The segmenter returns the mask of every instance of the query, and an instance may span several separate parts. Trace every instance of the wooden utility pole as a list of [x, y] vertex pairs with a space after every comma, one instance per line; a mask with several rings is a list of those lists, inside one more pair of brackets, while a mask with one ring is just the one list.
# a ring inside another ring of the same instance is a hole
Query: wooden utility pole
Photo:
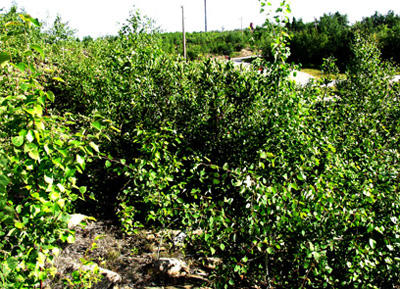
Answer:
[[186, 42], [185, 29], [184, 12], [184, 6], [181, 6], [182, 10], [182, 25], [183, 41], [183, 55], [186, 60]]
[[243, 17], [240, 18], [241, 22], [241, 35], [243, 41]]
[[205, 5], [205, 32], [207, 32], [207, 9], [206, 6], [207, 8], [206, 2], [207, 0], [204, 1]]

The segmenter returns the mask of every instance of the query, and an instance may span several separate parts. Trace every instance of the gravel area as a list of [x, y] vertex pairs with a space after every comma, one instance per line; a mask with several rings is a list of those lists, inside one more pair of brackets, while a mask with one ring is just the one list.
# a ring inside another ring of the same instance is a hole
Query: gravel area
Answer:
[[296, 81], [296, 83], [301, 84], [303, 85], [308, 83], [311, 78], [315, 78], [313, 76], [307, 73], [299, 71], [294, 71], [296, 72], [296, 76], [294, 76], [294, 72], [291, 73], [290, 78]]

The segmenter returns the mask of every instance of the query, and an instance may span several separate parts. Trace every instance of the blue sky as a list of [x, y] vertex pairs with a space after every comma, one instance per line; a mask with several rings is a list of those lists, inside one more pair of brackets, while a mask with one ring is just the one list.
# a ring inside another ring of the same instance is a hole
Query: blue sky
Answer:
[[[204, 31], [204, 0], [114, 0], [110, 1], [100, 0], [16, 0], [18, 7], [24, 7], [26, 11], [43, 22], [51, 23], [58, 13], [64, 21], [68, 21], [71, 28], [78, 30], [77, 36], [81, 37], [89, 35], [93, 37], [116, 34], [119, 28], [118, 23], [124, 22], [129, 16], [129, 10], [139, 9], [141, 13], [154, 19], [158, 25], [165, 31], [180, 31], [182, 27], [182, 12], [181, 8], [183, 4], [185, 11], [185, 25], [186, 31]], [[328, 0], [291, 0], [292, 16], [300, 18], [307, 22], [313, 21], [314, 17], [318, 18], [325, 13], [338, 11], [343, 14], [347, 14], [351, 23], [360, 20], [366, 16], [371, 16], [376, 11], [385, 14], [392, 9], [396, 14], [400, 14], [400, 0]], [[262, 25], [267, 15], [259, 13], [260, 5], [259, 0], [207, 0], [207, 22], [208, 30], [230, 30], [248, 26], [251, 21], [256, 25]], [[14, 0], [1, 0], [0, 8], [9, 8]], [[274, 4], [280, 1], [273, 0]]]

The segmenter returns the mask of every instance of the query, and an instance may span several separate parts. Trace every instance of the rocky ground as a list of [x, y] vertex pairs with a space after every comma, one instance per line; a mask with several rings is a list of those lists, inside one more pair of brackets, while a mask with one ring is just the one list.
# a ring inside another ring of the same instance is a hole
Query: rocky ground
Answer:
[[[87, 221], [87, 226], [73, 226], [76, 232], [76, 239], [74, 243], [65, 245], [62, 252], [55, 262], [57, 273], [54, 279], [46, 284], [45, 289], [81, 288], [79, 282], [92, 273], [95, 267], [90, 262], [96, 263], [100, 269], [100, 275], [105, 276], [91, 288], [104, 289], [111, 289], [146, 288], [150, 289], [165, 288], [171, 289], [176, 288], [207, 288], [209, 275], [219, 261], [215, 259], [199, 260], [192, 256], [183, 256], [182, 251], [182, 244], [179, 239], [180, 231], [165, 230], [160, 232], [155, 232], [144, 230], [133, 236], [123, 236], [117, 228], [108, 222], [101, 222]], [[74, 282], [74, 276], [77, 283], [73, 286], [68, 284]]]

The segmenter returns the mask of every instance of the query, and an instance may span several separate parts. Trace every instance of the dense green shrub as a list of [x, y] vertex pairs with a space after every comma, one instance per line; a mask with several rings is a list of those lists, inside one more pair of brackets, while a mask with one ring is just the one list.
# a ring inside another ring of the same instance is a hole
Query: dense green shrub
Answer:
[[[358, 37], [354, 42], [354, 57], [346, 80], [338, 84], [337, 99], [322, 101], [323, 94], [318, 85], [301, 88], [286, 79], [290, 68], [281, 62], [288, 57], [284, 30], [273, 44], [276, 65], [265, 64], [269, 78], [251, 72], [242, 75], [229, 64], [220, 64], [209, 61], [200, 64], [176, 63], [161, 53], [140, 69], [153, 78], [140, 78], [146, 101], [136, 96], [138, 88], [132, 89], [129, 99], [138, 109], [125, 125], [123, 147], [117, 151], [124, 156], [123, 162], [111, 158], [107, 164], [110, 171], [120, 175], [122, 186], [117, 197], [120, 202], [119, 214], [126, 232], [134, 232], [138, 225], [173, 226], [190, 231], [202, 227], [202, 235], [191, 235], [190, 248], [199, 254], [224, 256], [224, 262], [214, 280], [216, 285], [248, 286], [267, 281], [279, 287], [383, 287], [395, 284], [399, 271], [395, 265], [398, 240], [395, 226], [398, 204], [396, 193], [398, 154], [396, 147], [398, 107], [394, 101], [398, 94], [398, 86], [390, 84], [391, 70], [381, 63], [375, 45]], [[134, 118], [143, 108], [146, 113]], [[384, 158], [391, 159], [384, 168]], [[387, 134], [384, 139], [377, 132]], [[395, 143], [385, 143], [389, 138]], [[373, 176], [380, 171], [382, 176]], [[373, 87], [379, 87], [375, 94]]]
[[[89, 187], [81, 193], [93, 193], [98, 200], [75, 208], [93, 215], [117, 217], [125, 234], [133, 234], [141, 227], [182, 229], [189, 233], [185, 252], [198, 256], [215, 256], [224, 260], [211, 277], [211, 285], [218, 288], [234, 287], [271, 286], [278, 288], [385, 288], [399, 286], [399, 198], [399, 85], [391, 82], [395, 69], [382, 61], [375, 42], [356, 33], [352, 43], [352, 57], [344, 80], [338, 81], [335, 88], [328, 88], [324, 80], [299, 87], [287, 77], [295, 68], [287, 63], [290, 55], [288, 15], [290, 8], [286, 1], [282, 1], [274, 26], [268, 28], [274, 35], [266, 37], [254, 30], [253, 39], [268, 42], [269, 62], [259, 60], [255, 67], [264, 67], [265, 75], [255, 70], [242, 71], [231, 64], [211, 60], [188, 62], [165, 52], [159, 35], [153, 32], [139, 14], [132, 14], [118, 36], [98, 39], [81, 43], [69, 38], [29, 48], [37, 63], [41, 53], [46, 52], [48, 68], [43, 74], [21, 64], [3, 66], [2, 88], [13, 96], [2, 101], [2, 139], [0, 189], [6, 202], [18, 195], [10, 194], [22, 186], [28, 206], [36, 208], [36, 191], [28, 191], [35, 186], [43, 189], [44, 210], [32, 212], [12, 199], [17, 215], [36, 213], [44, 227], [51, 218], [43, 220], [42, 216], [53, 216], [54, 196], [62, 185], [67, 195], [64, 215], [70, 202], [77, 197], [71, 190], [78, 182]], [[22, 274], [40, 273], [42, 259], [31, 257], [32, 269], [10, 273], [19, 257], [16, 251], [2, 255], [3, 276], [16, 283]], [[319, 41], [324, 48], [333, 39], [320, 32], [307, 33], [296, 26], [300, 37], [293, 36], [292, 41]], [[21, 233], [25, 225], [6, 217], [0, 225], [13, 232], [11, 243], [2, 246], [18, 244], [14, 233]], [[329, 15], [324, 26], [334, 28], [346, 26], [345, 18]], [[21, 159], [44, 177], [26, 177]], [[71, 235], [59, 225], [48, 231], [66, 238]], [[44, 240], [36, 245], [51, 250], [54, 240], [43, 235]], [[330, 57], [325, 63], [325, 73], [338, 71]], [[45, 97], [52, 98], [52, 90], [57, 96], [51, 105], [45, 105]], [[84, 160], [99, 150], [103, 154], [89, 162]], [[93, 143], [94, 131], [107, 135]], [[69, 173], [85, 169], [87, 174], [77, 174], [71, 179]], [[10, 215], [12, 208], [8, 203], [2, 213]], [[0, 55], [4, 61], [11, 60], [8, 52]], [[15, 41], [16, 52], [25, 50]], [[218, 33], [208, 33], [201, 36], [218, 37]], [[27, 73], [28, 80], [21, 79], [20, 73]], [[61, 133], [65, 138], [56, 138], [53, 133]], [[239, 36], [231, 33], [232, 40], [237, 41]], [[311, 62], [320, 60], [313, 56]]]
[[73, 201], [85, 197], [86, 188], [78, 186], [77, 175], [82, 173], [93, 155], [98, 153], [98, 147], [93, 141], [97, 137], [81, 130], [71, 114], [59, 115], [50, 109], [49, 102], [54, 101], [55, 95], [50, 91], [45, 91], [41, 82], [45, 73], [44, 55], [42, 47], [29, 41], [35, 38], [39, 24], [37, 20], [28, 15], [20, 14], [19, 18], [5, 23], [5, 30], [1, 33], [2, 39], [0, 58], [0, 178], [0, 282], [2, 288], [31, 288], [41, 286], [46, 279], [53, 277], [56, 272], [52, 265], [54, 258], [60, 253], [59, 242], [74, 242], [74, 231], [68, 229], [67, 224]]

